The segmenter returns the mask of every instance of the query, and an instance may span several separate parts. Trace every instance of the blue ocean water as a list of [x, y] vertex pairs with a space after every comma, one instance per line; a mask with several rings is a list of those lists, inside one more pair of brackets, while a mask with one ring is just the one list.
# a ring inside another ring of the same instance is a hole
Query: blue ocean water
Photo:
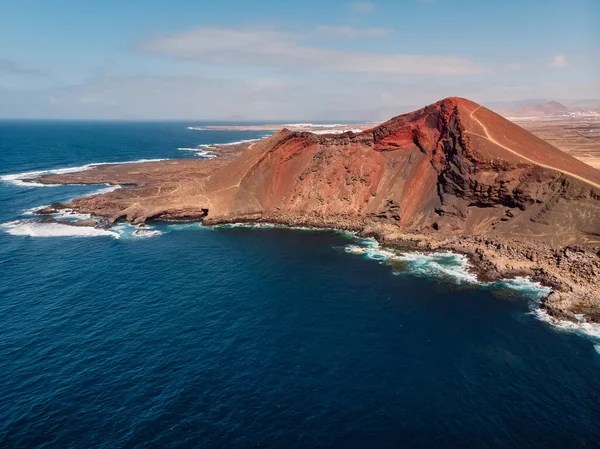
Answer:
[[597, 447], [600, 437], [600, 368], [599, 339], [548, 325], [532, 312], [541, 291], [525, 281], [484, 286], [474, 283], [459, 258], [451, 254], [393, 256], [369, 241], [330, 231], [235, 227], [208, 229], [195, 224], [154, 223], [151, 237], [135, 237], [129, 225], [119, 225], [112, 233], [90, 236], [63, 235], [55, 228], [30, 223], [29, 209], [99, 190], [97, 186], [35, 187], [7, 181], [16, 173], [81, 166], [92, 163], [197, 156], [177, 149], [257, 138], [265, 133], [188, 130], [187, 123], [24, 122], [0, 121], [0, 177], [0, 262], [0, 447], [273, 447], [296, 448], [496, 447], [534, 448]]

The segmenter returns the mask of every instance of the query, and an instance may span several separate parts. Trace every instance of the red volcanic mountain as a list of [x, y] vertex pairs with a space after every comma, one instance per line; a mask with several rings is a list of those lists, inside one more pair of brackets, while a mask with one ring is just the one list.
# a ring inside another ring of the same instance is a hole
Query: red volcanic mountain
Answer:
[[448, 98], [416, 111], [398, 116], [368, 131], [335, 135], [321, 135], [283, 130], [263, 141], [257, 142], [232, 161], [173, 161], [123, 166], [108, 166], [77, 174], [48, 176], [42, 182], [107, 182], [137, 184], [136, 188], [120, 190], [107, 195], [75, 200], [75, 208], [96, 214], [142, 222], [149, 218], [202, 218], [211, 223], [258, 218], [291, 222], [342, 219], [360, 228], [366, 222], [386, 222], [402, 230], [467, 235], [494, 235], [546, 240], [553, 243], [600, 242], [600, 172], [561, 151], [490, 110], [466, 99]]
[[476, 234], [496, 233], [534, 237], [544, 236], [550, 240], [598, 240], [600, 231], [600, 172], [561, 151], [484, 107], [465, 99], [449, 98], [417, 111], [396, 117], [375, 128], [357, 134], [327, 135], [282, 131], [255, 146], [209, 179], [205, 191], [212, 192], [208, 218], [239, 217], [249, 215], [269, 216], [283, 214], [357, 217], [393, 222], [406, 229], [420, 230], [431, 229], [453, 233]]

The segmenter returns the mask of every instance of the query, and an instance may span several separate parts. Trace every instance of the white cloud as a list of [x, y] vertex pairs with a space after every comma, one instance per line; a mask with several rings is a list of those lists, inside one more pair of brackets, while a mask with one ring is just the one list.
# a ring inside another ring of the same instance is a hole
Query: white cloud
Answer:
[[386, 28], [357, 28], [349, 26], [330, 26], [324, 25], [316, 28], [315, 32], [322, 35], [327, 35], [346, 38], [365, 37], [383, 37], [388, 36], [391, 32], [391, 30]]
[[[426, 55], [387, 53], [365, 53], [313, 46], [306, 43], [311, 33], [303, 35], [281, 32], [271, 29], [258, 28], [236, 29], [209, 27], [204, 27], [168, 36], [156, 37], [141, 44], [138, 49], [148, 52], [159, 54], [182, 60], [198, 61], [204, 63], [285, 69], [295, 72], [306, 71], [395, 75], [402, 74], [453, 75], [468, 75], [482, 73], [489, 70], [487, 66], [469, 59], [451, 55]], [[358, 33], [381, 34], [381, 31], [358, 31], [352, 28], [329, 27], [329, 31], [335, 30], [349, 35]]]
[[352, 10], [356, 12], [363, 13], [369, 13], [375, 10], [375, 6], [373, 3], [365, 2], [355, 2], [351, 4], [351, 6]]
[[548, 67], [557, 68], [562, 68], [567, 66], [568, 64], [567, 58], [563, 55], [555, 55], [553, 59], [547, 64]]

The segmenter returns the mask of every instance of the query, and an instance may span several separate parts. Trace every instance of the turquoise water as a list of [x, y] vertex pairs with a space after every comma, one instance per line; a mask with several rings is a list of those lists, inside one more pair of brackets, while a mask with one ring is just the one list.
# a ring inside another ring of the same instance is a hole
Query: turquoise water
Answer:
[[258, 138], [265, 133], [188, 130], [190, 123], [2, 122], [0, 127], [0, 253], [0, 447], [338, 447], [342, 448], [443, 447], [595, 447], [600, 438], [600, 357], [594, 337], [551, 326], [532, 313], [543, 290], [525, 281], [479, 286], [457, 255], [391, 254], [370, 241], [335, 232], [235, 226], [209, 229], [196, 224], [153, 223], [150, 232], [136, 237], [133, 227], [122, 223], [107, 233], [73, 236], [76, 231], [33, 222], [29, 209], [97, 190], [106, 186], [37, 187], [19, 184], [17, 173], [82, 166], [90, 163], [201, 156], [181, 148]]

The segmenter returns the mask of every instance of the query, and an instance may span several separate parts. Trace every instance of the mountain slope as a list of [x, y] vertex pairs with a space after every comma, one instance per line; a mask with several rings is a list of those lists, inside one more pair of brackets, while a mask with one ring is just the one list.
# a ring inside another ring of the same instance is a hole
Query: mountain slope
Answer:
[[363, 222], [384, 223], [405, 231], [455, 235], [494, 236], [546, 241], [551, 244], [600, 243], [600, 172], [563, 152], [495, 113], [471, 101], [459, 98], [448, 98], [416, 111], [398, 116], [374, 128], [355, 134], [321, 135], [283, 130], [263, 141], [254, 143], [232, 161], [173, 161], [123, 166], [107, 166], [77, 174], [55, 175], [42, 178], [41, 182], [60, 183], [111, 182], [121, 184], [138, 184], [136, 188], [119, 190], [108, 195], [76, 199], [72, 205], [80, 210], [110, 217], [114, 220], [123, 217], [135, 222], [142, 222], [150, 218], [201, 218], [210, 223], [246, 219], [283, 220], [301, 217], [308, 220], [337, 218], [356, 223], [358, 229]]
[[448, 98], [420, 110], [396, 117], [371, 130], [356, 134], [316, 136], [310, 133], [294, 133], [284, 130], [257, 145], [210, 178], [205, 189], [211, 193], [208, 218], [213, 219], [258, 214], [298, 214], [339, 215], [391, 221], [407, 229], [419, 230], [428, 229], [467, 234], [509, 234], [555, 241], [597, 241], [600, 234], [600, 195], [600, 172], [550, 145], [486, 108], [464, 99]]

